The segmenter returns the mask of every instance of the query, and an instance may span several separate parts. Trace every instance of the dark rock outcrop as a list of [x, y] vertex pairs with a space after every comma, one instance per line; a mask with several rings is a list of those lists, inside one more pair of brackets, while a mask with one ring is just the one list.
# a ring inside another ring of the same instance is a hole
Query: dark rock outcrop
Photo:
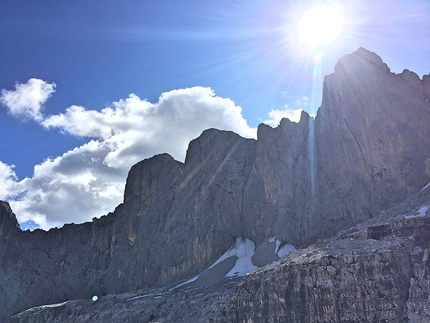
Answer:
[[298, 124], [284, 119], [276, 129], [261, 124], [258, 129], [258, 140], [245, 139], [231, 132], [209, 129], [190, 143], [185, 163], [178, 162], [168, 155], [159, 155], [133, 166], [128, 176], [123, 203], [111, 214], [80, 225], [73, 224], [49, 231], [19, 232], [11, 218], [3, 215], [0, 231], [0, 281], [0, 313], [6, 317], [29, 307], [74, 299], [160, 286], [195, 275], [206, 268], [232, 245], [236, 237], [248, 237], [258, 244], [268, 237], [274, 236], [297, 247], [305, 247], [319, 239], [328, 238], [337, 232], [377, 215], [381, 211], [401, 201], [424, 186], [430, 179], [430, 92], [429, 77], [418, 78], [414, 73], [406, 71], [399, 75], [393, 74], [377, 55], [364, 49], [339, 59], [334, 73], [325, 78], [322, 104], [315, 119], [304, 112]]
[[0, 286], [0, 322], [5, 322], [10, 315], [12, 310], [23, 309], [27, 308], [33, 304], [19, 299], [18, 295], [22, 295], [22, 291], [19, 285], [19, 277], [18, 268], [24, 265], [25, 260], [21, 258], [21, 253], [20, 238], [22, 233], [20, 230], [17, 220], [8, 203], [0, 202]]

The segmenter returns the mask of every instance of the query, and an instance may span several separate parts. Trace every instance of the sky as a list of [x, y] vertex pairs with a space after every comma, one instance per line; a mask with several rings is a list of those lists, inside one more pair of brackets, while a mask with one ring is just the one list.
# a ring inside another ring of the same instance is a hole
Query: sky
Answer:
[[[23, 229], [60, 227], [65, 223], [81, 223], [111, 212], [122, 202], [124, 186], [128, 171], [134, 163], [157, 154], [166, 152], [183, 162], [188, 143], [208, 128], [231, 130], [245, 137], [255, 138], [257, 125], [263, 122], [275, 127], [283, 116], [297, 122], [302, 109], [314, 116], [321, 103], [323, 76], [332, 73], [337, 59], [362, 47], [377, 53], [395, 74], [407, 69], [414, 71], [421, 77], [430, 72], [430, 4], [429, 0], [389, 1], [352, 0], [347, 2], [306, 0], [302, 1], [275, 0], [257, 1], [194, 0], [122, 1], [19, 1], [5, 0], [0, 3], [0, 199], [10, 203]], [[322, 2], [340, 7], [344, 18], [342, 30], [336, 40], [318, 48], [305, 45], [298, 35], [298, 26], [304, 13]]]

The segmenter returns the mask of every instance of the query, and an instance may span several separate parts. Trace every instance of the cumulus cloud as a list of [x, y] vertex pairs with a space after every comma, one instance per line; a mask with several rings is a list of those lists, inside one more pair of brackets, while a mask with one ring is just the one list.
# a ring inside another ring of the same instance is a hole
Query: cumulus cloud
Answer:
[[13, 170], [14, 166], [12, 165], [8, 165], [0, 161], [0, 199], [6, 199], [10, 197], [11, 193], [16, 192], [17, 190], [17, 177], [14, 171]]
[[90, 110], [77, 106], [71, 106], [63, 113], [51, 116], [40, 115], [40, 124], [47, 128], [53, 128], [74, 135], [88, 138], [88, 142], [53, 159], [48, 159], [36, 166], [32, 177], [18, 181], [11, 166], [0, 164], [0, 186], [3, 182], [10, 188], [0, 192], [0, 199], [8, 199], [20, 222], [33, 221], [45, 229], [71, 222], [80, 223], [105, 214], [113, 210], [122, 200], [127, 173], [132, 165], [141, 160], [159, 153], [167, 152], [177, 159], [183, 161], [189, 141], [197, 137], [206, 129], [211, 127], [234, 131], [245, 137], [256, 137], [256, 129], [249, 127], [241, 114], [241, 108], [228, 99], [219, 97], [209, 88], [194, 87], [162, 93], [157, 103], [151, 103], [132, 94], [127, 98], [114, 103], [100, 111]]
[[48, 128], [54, 127], [71, 134], [84, 137], [91, 137], [103, 141], [110, 151], [103, 161], [109, 166], [118, 167], [124, 164], [130, 165], [146, 157], [159, 153], [167, 152], [179, 160], [184, 160], [187, 146], [190, 140], [200, 135], [203, 130], [212, 127], [225, 130], [232, 130], [246, 137], [255, 137], [255, 129], [249, 128], [241, 113], [241, 108], [237, 106], [229, 99], [217, 97], [210, 88], [195, 87], [170, 91], [162, 94], [157, 103], [151, 103], [132, 94], [127, 99], [118, 101], [100, 111], [88, 110], [79, 106], [73, 106], [67, 109], [65, 113], [49, 117], [43, 121], [42, 125]]
[[91, 141], [64, 154], [54, 159], [47, 159], [41, 164], [35, 166], [33, 178], [26, 178], [19, 182], [17, 199], [11, 201], [11, 205], [21, 222], [32, 220], [45, 229], [71, 222], [78, 223], [84, 222], [112, 211], [115, 206], [121, 202], [125, 181], [126, 171], [111, 168], [103, 164], [103, 157], [108, 153], [108, 148], [101, 142], [91, 140]]
[[272, 127], [276, 127], [280, 124], [281, 119], [286, 118], [293, 122], [298, 122], [300, 121], [300, 117], [303, 110], [304, 109], [297, 109], [293, 110], [289, 109], [281, 110], [274, 110], [272, 109], [269, 113], [269, 115], [270, 119], [265, 120], [264, 123], [271, 126]]
[[41, 121], [43, 117], [41, 111], [45, 102], [55, 91], [55, 83], [48, 83], [42, 80], [34, 78], [30, 78], [28, 82], [23, 84], [17, 83], [15, 86], [15, 90], [6, 90], [4, 89], [1, 91], [0, 102], [4, 105], [11, 115], [18, 117], [22, 117], [25, 119], [33, 119], [37, 121]]
[[299, 122], [300, 120], [301, 114], [304, 109], [309, 103], [309, 97], [302, 96], [294, 101], [293, 104], [295, 108], [291, 109], [286, 105], [283, 107], [286, 108], [281, 110], [277, 109], [272, 109], [269, 113], [269, 119], [262, 122], [272, 127], [276, 127], [280, 124], [281, 119], [286, 118], [293, 122]]

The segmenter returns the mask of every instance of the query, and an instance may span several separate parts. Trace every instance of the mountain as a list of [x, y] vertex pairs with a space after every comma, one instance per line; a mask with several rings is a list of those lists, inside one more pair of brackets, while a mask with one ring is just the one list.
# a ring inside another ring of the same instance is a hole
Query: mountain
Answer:
[[[258, 266], [279, 258], [278, 247], [291, 244], [298, 248], [304, 248], [360, 223], [377, 217], [382, 210], [387, 210], [416, 193], [430, 181], [430, 74], [421, 78], [407, 70], [400, 74], [393, 74], [378, 55], [360, 47], [356, 52], [342, 57], [335, 66], [334, 73], [325, 77], [322, 104], [315, 119], [303, 112], [299, 124], [284, 118], [276, 129], [260, 124], [257, 140], [245, 139], [231, 132], [208, 129], [189, 144], [185, 163], [178, 162], [166, 154], [158, 155], [134, 165], [128, 174], [123, 203], [112, 213], [84, 224], [68, 224], [60, 229], [21, 232], [14, 216], [7, 203], [0, 204], [0, 320], [5, 320], [12, 315], [35, 306], [62, 302], [73, 299], [89, 299], [94, 295], [117, 294], [164, 286], [195, 276], [208, 268], [238, 241], [251, 241], [258, 249], [277, 240], [279, 244]], [[238, 314], [255, 306], [254, 301], [272, 307], [269, 295], [278, 295], [288, 284], [276, 291], [263, 289], [264, 280], [245, 278], [231, 306]], [[301, 265], [287, 267], [282, 259], [282, 271], [297, 270], [278, 279], [297, 280], [297, 272], [301, 273]], [[288, 302], [315, 302], [313, 298], [305, 297], [309, 291], [299, 289]], [[321, 263], [310, 266], [309, 258], [300, 255], [300, 263], [316, 276]], [[276, 278], [279, 272], [269, 266], [253, 275]], [[335, 284], [364, 284], [364, 281], [342, 280], [345, 276], [339, 276]], [[334, 243], [325, 247], [332, 253], [339, 246]], [[372, 236], [368, 236], [358, 248], [365, 248]], [[307, 310], [298, 307], [299, 318]], [[354, 311], [354, 306], [350, 304], [345, 310]], [[276, 309], [285, 311], [285, 307], [275, 305]], [[266, 321], [253, 317], [252, 322]], [[235, 315], [235, 320], [241, 322], [240, 316]], [[340, 261], [339, 268], [347, 265]]]

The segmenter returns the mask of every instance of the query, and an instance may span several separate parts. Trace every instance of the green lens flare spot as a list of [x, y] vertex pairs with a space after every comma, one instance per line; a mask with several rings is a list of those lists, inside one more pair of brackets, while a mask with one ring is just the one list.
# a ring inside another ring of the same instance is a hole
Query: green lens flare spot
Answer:
[[98, 300], [98, 297], [99, 296], [95, 295], [92, 297], [92, 301], [95, 302]]

